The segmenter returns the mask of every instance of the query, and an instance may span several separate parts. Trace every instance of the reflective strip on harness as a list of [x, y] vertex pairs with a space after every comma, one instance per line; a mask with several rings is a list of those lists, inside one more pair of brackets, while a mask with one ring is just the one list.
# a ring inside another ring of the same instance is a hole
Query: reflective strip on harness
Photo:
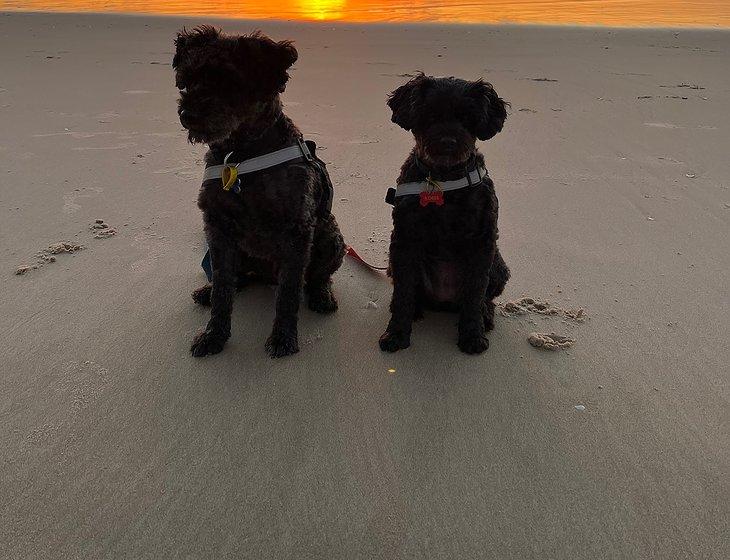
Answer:
[[203, 181], [221, 178], [226, 167], [235, 167], [238, 175], [255, 172], [275, 166], [286, 162], [304, 157], [309, 160], [312, 156], [304, 141], [302, 143], [236, 163], [229, 163], [207, 167], [204, 172]]
[[[473, 170], [466, 176], [459, 179], [448, 181], [439, 181], [438, 185], [441, 191], [447, 191], [456, 190], [481, 183], [484, 178], [488, 177], [488, 173], [486, 169], [482, 167]], [[434, 189], [428, 181], [422, 181], [420, 182], [412, 182], [399, 184], [395, 188], [395, 197], [418, 194], [425, 191], [430, 191]]]

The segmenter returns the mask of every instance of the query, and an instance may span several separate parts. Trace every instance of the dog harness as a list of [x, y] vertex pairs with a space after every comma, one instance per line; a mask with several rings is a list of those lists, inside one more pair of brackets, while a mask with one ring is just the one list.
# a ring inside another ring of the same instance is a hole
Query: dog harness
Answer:
[[[241, 175], [249, 174], [290, 162], [300, 160], [306, 161], [315, 167], [322, 174], [327, 175], [325, 163], [316, 156], [316, 145], [314, 141], [297, 139], [297, 144], [266, 154], [235, 163], [227, 162], [234, 152], [230, 152], [225, 156], [223, 165], [206, 166], [203, 177], [203, 182], [214, 179], [221, 179], [223, 189], [227, 191], [232, 190], [236, 193], [240, 193], [242, 184]], [[328, 207], [330, 211], [333, 195], [333, 189], [328, 176], [325, 182], [329, 191], [328, 202]]]
[[424, 181], [403, 183], [397, 185], [396, 187], [388, 189], [385, 200], [389, 204], [394, 205], [397, 198], [410, 195], [419, 195], [421, 205], [424, 206], [431, 203], [438, 205], [443, 205], [443, 192], [457, 190], [476, 185], [482, 184], [484, 179], [489, 177], [488, 172], [485, 167], [478, 167], [466, 173], [464, 177], [455, 180], [443, 181], [436, 181], [429, 175]]
[[[316, 170], [325, 187], [318, 205], [318, 212], [320, 216], [325, 216], [331, 213], [334, 194], [334, 188], [326, 168], [326, 164], [316, 155], [316, 145], [314, 141], [297, 138], [297, 144], [266, 154], [236, 163], [227, 162], [234, 152], [230, 152], [225, 156], [223, 164], [206, 167], [203, 176], [203, 182], [217, 179], [221, 179], [223, 189], [239, 194], [245, 185], [242, 181], [242, 176], [264, 170], [285, 163], [296, 161], [305, 161]], [[212, 281], [212, 264], [210, 251], [206, 245], [206, 251], [201, 264], [209, 282]]]

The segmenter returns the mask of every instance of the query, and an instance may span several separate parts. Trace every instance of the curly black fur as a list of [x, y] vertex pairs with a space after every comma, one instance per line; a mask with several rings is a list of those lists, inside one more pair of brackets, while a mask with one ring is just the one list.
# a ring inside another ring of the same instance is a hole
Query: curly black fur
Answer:
[[[380, 341], [381, 349], [390, 352], [409, 347], [413, 320], [421, 315], [423, 306], [459, 311], [458, 347], [466, 353], [480, 353], [488, 348], [487, 332], [494, 327], [494, 298], [501, 294], [510, 274], [497, 246], [498, 201], [492, 180], [487, 177], [482, 184], [444, 193], [444, 206], [420, 206], [419, 197], [414, 195], [397, 198], [393, 212], [393, 230], [391, 235], [389, 273], [393, 280], [394, 290], [391, 305], [391, 319]], [[430, 174], [433, 179], [446, 181], [463, 177], [467, 169], [484, 165], [484, 158], [476, 147], [476, 140], [487, 140], [502, 130], [508, 104], [496, 94], [491, 84], [481, 81], [467, 81], [455, 78], [433, 78], [421, 74], [395, 90], [388, 99], [393, 122], [414, 134], [416, 145], [403, 165], [397, 183], [423, 181]]]
[[[292, 162], [243, 176], [242, 194], [224, 191], [219, 180], [203, 182], [197, 202], [203, 213], [206, 235], [211, 253], [213, 273], [212, 283], [195, 291], [192, 298], [198, 303], [211, 306], [211, 317], [205, 330], [195, 337], [191, 349], [194, 357], [220, 352], [230, 335], [233, 294], [250, 280], [255, 279], [278, 284], [274, 325], [266, 344], [270, 357], [281, 357], [298, 351], [297, 320], [301, 293], [306, 292], [310, 309], [322, 314], [336, 311], [337, 303], [331, 288], [331, 276], [340, 267], [345, 251], [344, 241], [334, 217], [329, 211], [322, 211], [321, 201], [328, 187], [315, 169], [305, 162]], [[289, 41], [276, 42], [258, 32], [248, 36], [225, 36], [212, 27], [204, 26], [190, 31], [184, 30], [177, 35], [173, 66], [180, 95], [178, 114], [191, 142], [204, 142], [210, 146], [205, 158], [207, 165], [221, 164], [226, 154], [234, 152], [231, 161], [240, 161], [293, 145], [302, 135], [292, 121], [282, 113], [280, 96], [288, 79], [287, 69], [297, 60], [297, 51]]]

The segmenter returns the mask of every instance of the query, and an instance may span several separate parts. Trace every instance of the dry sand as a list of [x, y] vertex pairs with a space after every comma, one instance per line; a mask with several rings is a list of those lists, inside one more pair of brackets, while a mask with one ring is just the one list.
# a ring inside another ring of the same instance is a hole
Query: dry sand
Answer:
[[[230, 32], [259, 27], [276, 38], [294, 38], [301, 54], [285, 97], [288, 111], [322, 149], [336, 184], [335, 211], [349, 241], [370, 261], [384, 263], [391, 217], [383, 198], [410, 146], [409, 136], [390, 123], [384, 95], [416, 70], [489, 79], [514, 108], [503, 133], [484, 146], [501, 202], [501, 249], [514, 274], [502, 302], [528, 295], [563, 309], [585, 308], [590, 319], [580, 324], [561, 315], [498, 316], [488, 353], [474, 358], [457, 352], [453, 315], [432, 313], [416, 325], [411, 348], [396, 355], [382, 354], [375, 344], [388, 318], [389, 282], [349, 260], [335, 278], [341, 309], [333, 318], [301, 312], [301, 354], [281, 361], [268, 360], [262, 347], [273, 313], [272, 291], [262, 286], [238, 295], [233, 322], [234, 334], [224, 353], [201, 361], [189, 357], [188, 344], [209, 313], [193, 305], [188, 293], [201, 284], [201, 219], [195, 204], [203, 148], [188, 145], [176, 119], [171, 57], [173, 31], [189, 21], [159, 18], [0, 14], [0, 271], [5, 277], [2, 301], [0, 384], [0, 554], [3, 558], [500, 559], [719, 559], [728, 557], [728, 294], [730, 195], [730, 34], [726, 32], [508, 27], [380, 26], [227, 22]], [[60, 240], [87, 247], [19, 277], [13, 273], [30, 256]], [[555, 332], [578, 341], [561, 352], [543, 352], [527, 344], [532, 331]], [[96, 241], [90, 224], [101, 218], [118, 234]]]

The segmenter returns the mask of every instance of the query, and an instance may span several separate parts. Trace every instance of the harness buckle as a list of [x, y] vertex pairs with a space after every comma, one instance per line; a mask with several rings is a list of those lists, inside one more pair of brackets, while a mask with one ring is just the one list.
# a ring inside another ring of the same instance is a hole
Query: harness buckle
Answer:
[[296, 140], [303, 157], [308, 162], [313, 162], [314, 158], [306, 145], [302, 139], [298, 137]]
[[392, 188], [388, 188], [385, 199], [386, 204], [395, 205], [396, 193], [396, 189], [391, 187]]

